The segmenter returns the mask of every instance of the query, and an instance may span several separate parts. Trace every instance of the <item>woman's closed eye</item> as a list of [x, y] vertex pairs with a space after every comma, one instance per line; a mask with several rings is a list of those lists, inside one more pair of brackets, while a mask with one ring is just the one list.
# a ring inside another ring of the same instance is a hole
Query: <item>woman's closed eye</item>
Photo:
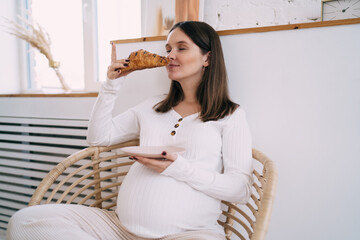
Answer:
[[[178, 48], [174, 50], [180, 51], [184, 51], [188, 49], [186, 48]], [[166, 53], [170, 54], [169, 53], [173, 50], [171, 49], [169, 49], [165, 51], [167, 52]]]

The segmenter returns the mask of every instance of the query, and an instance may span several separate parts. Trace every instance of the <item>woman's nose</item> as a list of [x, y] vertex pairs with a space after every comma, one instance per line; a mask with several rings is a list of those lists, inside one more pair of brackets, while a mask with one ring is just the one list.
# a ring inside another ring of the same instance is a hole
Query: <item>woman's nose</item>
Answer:
[[175, 55], [174, 55], [173, 51], [170, 51], [167, 56], [168, 59], [173, 60], [175, 59]]

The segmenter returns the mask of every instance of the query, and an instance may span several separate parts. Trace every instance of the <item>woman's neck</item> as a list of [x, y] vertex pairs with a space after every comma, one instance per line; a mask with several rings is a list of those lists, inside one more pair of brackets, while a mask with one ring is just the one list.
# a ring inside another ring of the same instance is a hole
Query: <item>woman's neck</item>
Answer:
[[199, 104], [199, 102], [197, 98], [197, 90], [200, 83], [200, 81], [196, 81], [193, 80], [184, 82], [186, 81], [180, 83], [184, 94], [184, 98], [182, 102], [190, 104]]
[[180, 82], [183, 91], [184, 97], [184, 99], [174, 107], [175, 111], [176, 111], [183, 117], [185, 117], [201, 111], [201, 106], [197, 98], [196, 94], [199, 82], [200, 81], [184, 81]]
[[185, 92], [184, 90], [184, 98], [182, 102], [189, 104], [198, 104], [199, 102], [196, 96], [196, 93]]

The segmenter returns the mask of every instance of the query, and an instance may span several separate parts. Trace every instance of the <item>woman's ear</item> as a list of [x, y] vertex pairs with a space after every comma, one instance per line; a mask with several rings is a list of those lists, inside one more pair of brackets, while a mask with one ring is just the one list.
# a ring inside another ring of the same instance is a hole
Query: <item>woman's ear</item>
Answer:
[[204, 59], [205, 61], [203, 66], [206, 67], [208, 67], [210, 64], [210, 56], [211, 52], [210, 51], [208, 52], [204, 55]]

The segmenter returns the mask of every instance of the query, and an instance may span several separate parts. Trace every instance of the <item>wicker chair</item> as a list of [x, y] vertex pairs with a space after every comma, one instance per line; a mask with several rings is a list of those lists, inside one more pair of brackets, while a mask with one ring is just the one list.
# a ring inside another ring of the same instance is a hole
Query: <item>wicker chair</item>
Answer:
[[[73, 154], [60, 163], [50, 171], [37, 188], [30, 201], [29, 206], [34, 205], [52, 203], [62, 203], [79, 204], [106, 209], [114, 210], [116, 206], [117, 193], [122, 181], [128, 170], [133, 163], [126, 154], [122, 153], [117, 149], [122, 147], [138, 145], [138, 140], [134, 140], [128, 142], [107, 147], [89, 147]], [[238, 205], [223, 201], [222, 206], [223, 212], [218, 221], [223, 226], [227, 239], [247, 239], [256, 240], [265, 239], [265, 237], [270, 219], [277, 181], [277, 173], [273, 162], [258, 150], [253, 149], [254, 169], [253, 175], [255, 180], [253, 185], [251, 198], [247, 204], [243, 205]]]

